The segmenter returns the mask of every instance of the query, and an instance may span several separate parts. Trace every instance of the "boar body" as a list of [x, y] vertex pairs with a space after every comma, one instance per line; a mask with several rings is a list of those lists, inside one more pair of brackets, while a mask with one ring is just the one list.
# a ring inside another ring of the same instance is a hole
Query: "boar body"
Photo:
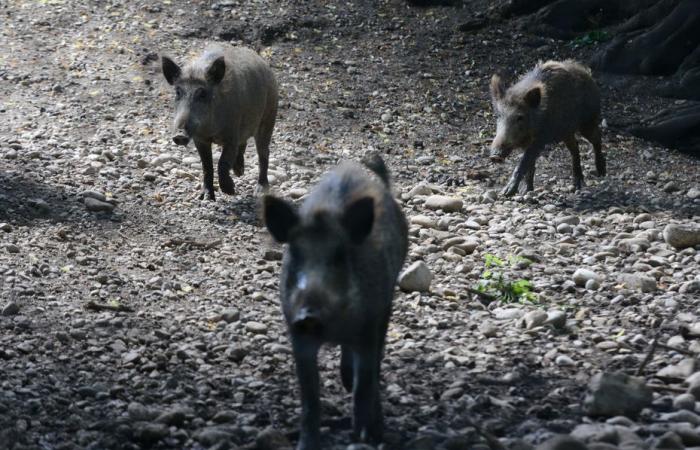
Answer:
[[204, 52], [182, 69], [169, 58], [162, 56], [162, 69], [167, 82], [175, 87], [176, 107], [174, 121], [175, 134], [172, 140], [179, 145], [186, 145], [193, 140], [201, 159], [203, 174], [203, 186], [200, 198], [215, 199], [213, 177], [212, 144], [218, 144], [222, 148], [217, 168], [221, 190], [228, 194], [234, 194], [234, 184], [230, 174], [231, 168], [238, 177], [244, 172], [244, 153], [248, 139], [254, 137], [259, 160], [258, 186], [263, 191], [268, 185], [267, 173], [269, 158], [269, 146], [276, 118], [278, 100], [277, 85], [274, 75], [266, 62], [251, 49], [220, 44], [207, 46]]
[[287, 201], [265, 196], [264, 213], [266, 225], [275, 239], [288, 244], [285, 250], [280, 285], [282, 309], [290, 333], [302, 398], [301, 434], [298, 449], [320, 449], [320, 399], [317, 357], [320, 346], [325, 343], [341, 345], [341, 378], [346, 389], [353, 392], [353, 429], [359, 440], [376, 442], [381, 441], [383, 422], [379, 390], [380, 368], [396, 280], [407, 253], [407, 225], [404, 215], [382, 179], [386, 179], [386, 170], [377, 170], [378, 178], [356, 163], [344, 163], [323, 178], [297, 212]]
[[521, 148], [525, 151], [502, 193], [511, 196], [517, 191], [522, 179], [526, 177], [522, 192], [534, 189], [535, 162], [546, 146], [563, 141], [572, 155], [574, 189], [579, 190], [583, 185], [579, 148], [575, 136], [577, 131], [593, 145], [598, 176], [605, 175], [605, 158], [601, 148], [600, 115], [600, 95], [589, 69], [571, 60], [561, 62], [551, 61], [539, 64], [507, 90], [499, 75], [493, 75], [491, 82], [491, 94], [497, 122], [497, 133], [492, 143], [490, 158], [497, 162], [503, 161], [515, 148]]

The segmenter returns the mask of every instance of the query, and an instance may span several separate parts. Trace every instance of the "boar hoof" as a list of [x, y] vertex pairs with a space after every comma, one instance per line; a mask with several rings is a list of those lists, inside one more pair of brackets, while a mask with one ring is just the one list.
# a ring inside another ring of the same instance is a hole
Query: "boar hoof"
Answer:
[[202, 190], [199, 196], [199, 200], [209, 200], [214, 201], [215, 199], [215, 194], [213, 190], [209, 190], [206, 189]]
[[519, 188], [518, 189], [518, 193], [521, 195], [527, 194], [526, 193], [534, 190], [534, 188], [525, 184], [521, 184]]
[[270, 190], [269, 185], [270, 184], [257, 184], [256, 189], [256, 194], [259, 195], [263, 195], [268, 194]]
[[602, 177], [606, 175], [606, 165], [605, 161], [596, 161], [596, 169], [597, 175]]
[[296, 450], [319, 450], [321, 449], [320, 444], [318, 440], [310, 439], [306, 439], [302, 438], [299, 442], [296, 448]]
[[585, 188], [585, 184], [582, 178], [577, 178], [579, 179], [575, 179], [573, 185], [574, 191], [580, 191], [584, 186]]
[[518, 189], [518, 185], [513, 182], [509, 182], [503, 189], [501, 192], [501, 195], [509, 197], [514, 195], [517, 191]]
[[230, 176], [229, 177], [227, 173], [227, 176], [224, 177], [220, 176], [219, 183], [219, 184], [221, 191], [229, 195], [234, 195], [235, 191], [234, 187], [234, 183]]

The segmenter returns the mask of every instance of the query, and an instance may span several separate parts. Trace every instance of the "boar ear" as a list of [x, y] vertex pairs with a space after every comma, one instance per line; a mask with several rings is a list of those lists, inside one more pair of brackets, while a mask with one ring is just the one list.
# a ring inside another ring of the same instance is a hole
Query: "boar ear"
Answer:
[[371, 197], [364, 197], [355, 201], [348, 206], [341, 220], [343, 226], [349, 234], [351, 240], [356, 244], [360, 244], [370, 233], [372, 229], [374, 220], [374, 199]]
[[181, 73], [181, 69], [176, 63], [166, 56], [162, 56], [161, 59], [162, 71], [167, 82], [171, 85], [177, 82], [180, 77]]
[[283, 243], [288, 243], [290, 232], [299, 222], [299, 217], [293, 205], [286, 201], [272, 196], [266, 195], [263, 200], [263, 219], [267, 228], [276, 241]]
[[536, 86], [528, 91], [525, 95], [524, 99], [527, 105], [532, 108], [536, 108], [540, 105], [541, 101], [542, 93], [542, 89], [540, 86]]
[[490, 84], [490, 89], [491, 95], [494, 100], [499, 100], [503, 98], [505, 94], [505, 85], [502, 79], [498, 74], [494, 74], [491, 79]]
[[225, 61], [223, 56], [221, 56], [214, 61], [208, 69], [206, 75], [207, 81], [213, 84], [218, 84], [223, 79], [226, 69]]

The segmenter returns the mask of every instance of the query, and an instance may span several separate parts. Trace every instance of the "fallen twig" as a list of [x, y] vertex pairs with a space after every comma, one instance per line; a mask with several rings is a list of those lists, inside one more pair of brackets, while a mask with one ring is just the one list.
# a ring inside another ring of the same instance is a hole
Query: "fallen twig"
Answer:
[[489, 301], [495, 301], [499, 298], [498, 297], [472, 288], [466, 287], [466, 291]]
[[133, 308], [119, 304], [115, 305], [98, 303], [91, 301], [84, 305], [85, 309], [95, 311], [105, 311], [128, 312], [134, 312]]
[[682, 387], [666, 385], [658, 384], [652, 384], [651, 383], [647, 384], [647, 386], [652, 389], [658, 391], [668, 391], [676, 393], [683, 393], [687, 392], [687, 389]]
[[657, 343], [657, 346], [664, 349], [677, 352], [683, 354], [687, 356], [696, 357], [696, 354], [688, 350], [676, 347], [661, 343]]
[[656, 349], [659, 343], [658, 342], [661, 332], [661, 327], [659, 324], [659, 328], [652, 342], [648, 352], [636, 373], [637, 376], [641, 376], [644, 370], [644, 369], [651, 360]]
[[185, 244], [195, 247], [206, 249], [210, 249], [220, 246], [223, 240], [219, 239], [208, 242], [198, 241], [193, 239], [185, 238], [187, 239], [171, 238], [163, 244], [163, 246], [170, 247]]

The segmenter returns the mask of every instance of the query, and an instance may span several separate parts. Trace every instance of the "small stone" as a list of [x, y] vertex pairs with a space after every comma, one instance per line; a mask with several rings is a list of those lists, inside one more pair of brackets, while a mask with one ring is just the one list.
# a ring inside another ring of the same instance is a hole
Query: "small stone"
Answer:
[[554, 328], [561, 329], [566, 326], [566, 313], [561, 310], [552, 310], [547, 312], [547, 317], [545, 323], [554, 327]]
[[166, 163], [167, 162], [172, 162], [179, 163], [180, 159], [170, 154], [161, 154], [152, 160], [150, 164], [153, 167], [157, 167], [162, 165]]
[[4, 306], [1, 313], [2, 316], [10, 316], [18, 314], [20, 309], [18, 305], [14, 302], [10, 302]]
[[554, 224], [558, 226], [559, 225], [565, 223], [574, 226], [578, 225], [580, 222], [580, 220], [578, 216], [571, 215], [569, 216], [559, 217], [554, 219]]
[[573, 232], [573, 228], [570, 224], [566, 223], [562, 223], [556, 226], [556, 228], [557, 232], [561, 234], [570, 234]]
[[221, 315], [222, 320], [223, 320], [228, 323], [231, 323], [239, 320], [240, 316], [240, 311], [236, 309], [232, 308], [231, 308], [224, 310]]
[[98, 200], [92, 197], [85, 197], [84, 202], [87, 210], [93, 212], [112, 212], [116, 206], [114, 204]]
[[283, 257], [283, 255], [281, 251], [272, 249], [269, 249], [265, 251], [262, 258], [268, 261], [281, 261]]
[[693, 247], [700, 244], [700, 227], [696, 226], [683, 226], [675, 224], [668, 224], [663, 231], [663, 236], [666, 243], [679, 250], [689, 247]]
[[479, 330], [485, 337], [489, 338], [497, 336], [498, 328], [493, 322], [489, 321], [484, 321], [486, 322], [482, 322], [479, 326]]
[[586, 284], [589, 280], [600, 281], [600, 276], [592, 270], [584, 268], [578, 268], [574, 273], [572, 278], [576, 285], [581, 287], [586, 286]]
[[437, 220], [425, 215], [418, 215], [416, 216], [412, 216], [410, 219], [411, 224], [417, 225], [424, 228], [430, 228], [437, 229], [438, 225]]
[[640, 291], [644, 293], [653, 292], [657, 290], [656, 280], [653, 278], [640, 273], [636, 273], [634, 274], [623, 274], [619, 276], [619, 281], [624, 284], [627, 288]]
[[158, 416], [155, 420], [156, 422], [165, 424], [171, 426], [181, 427], [184, 423], [188, 414], [188, 410], [184, 408], [175, 408], [164, 412]]
[[566, 355], [558, 355], [555, 360], [555, 364], [561, 367], [566, 367], [575, 366], [575, 362], [573, 359]]
[[695, 402], [696, 402], [695, 398], [692, 394], [688, 393], [684, 393], [677, 396], [673, 399], [673, 405], [675, 409], [693, 411], [695, 410]]
[[674, 379], [685, 379], [694, 373], [696, 367], [696, 363], [695, 359], [691, 358], [687, 358], [676, 364], [667, 366], [663, 368], [657, 372], [656, 376], [660, 378], [673, 380]]
[[500, 320], [508, 320], [519, 319], [524, 316], [525, 312], [519, 308], [495, 308], [492, 312], [495, 319]]
[[593, 291], [597, 290], [600, 288], [600, 284], [597, 280], [593, 279], [590, 279], [586, 281], [585, 288], [586, 290]]
[[193, 436], [195, 440], [206, 447], [210, 447], [221, 442], [229, 440], [232, 436], [231, 432], [224, 428], [216, 426], [212, 426], [203, 428], [195, 432]]
[[281, 450], [292, 449], [292, 445], [284, 434], [280, 431], [273, 428], [269, 427], [259, 433], [256, 439], [256, 448], [259, 450]]
[[676, 433], [669, 431], [657, 439], [653, 448], [660, 450], [683, 450], [686, 448], [683, 443], [680, 437]]
[[683, 409], [676, 411], [662, 414], [659, 416], [659, 420], [669, 422], [683, 422], [692, 424], [694, 426], [700, 425], [700, 416], [693, 412], [688, 410]]
[[583, 443], [577, 439], [570, 436], [560, 435], [562, 436], [556, 436], [544, 442], [536, 447], [536, 450], [588, 450], [588, 447]]
[[592, 377], [588, 387], [588, 392], [584, 400], [584, 410], [588, 416], [615, 416], [622, 415], [630, 417], [635, 417], [645, 407], [652, 403], [653, 393], [651, 389], [647, 387], [643, 379], [632, 377], [623, 373], [613, 373], [601, 372]]
[[678, 292], [682, 294], [700, 293], [700, 280], [694, 280], [683, 283], [682, 285], [681, 285]]
[[432, 436], [423, 435], [425, 436], [419, 436], [406, 443], [405, 450], [433, 450], [436, 448], [434, 440]]
[[531, 329], [543, 324], [547, 319], [547, 315], [544, 311], [540, 310], [535, 310], [528, 313], [523, 316], [522, 321], [523, 326], [527, 329]]
[[254, 334], [266, 334], [268, 329], [267, 325], [260, 322], [252, 321], [248, 321], [250, 322], [246, 322], [245, 327], [246, 330]]
[[4, 247], [7, 253], [20, 253], [20, 249], [17, 245], [9, 243], [7, 245], [6, 243]]
[[663, 187], [663, 191], [669, 193], [671, 193], [676, 192], [680, 190], [680, 188], [677, 183], [673, 181], [668, 181]]
[[150, 445], [155, 443], [169, 435], [169, 429], [167, 425], [160, 423], [144, 423], [135, 427], [134, 434], [137, 440], [145, 444]]
[[692, 200], [699, 198], [700, 198], [700, 189], [694, 187], [690, 189], [687, 191], [686, 196]]
[[427, 265], [421, 261], [417, 261], [411, 265], [399, 276], [398, 283], [402, 291], [409, 292], [428, 292], [433, 278], [433, 275]]
[[7, 232], [9, 232], [8, 233], [12, 231], [12, 227], [10, 224], [6, 223], [2, 222], [4, 223], [0, 223], [0, 231]]
[[433, 193], [433, 191], [428, 185], [422, 182], [415, 186], [406, 194], [406, 198], [413, 198], [417, 196], [429, 195]]
[[219, 411], [212, 417], [212, 421], [216, 423], [227, 423], [234, 422], [238, 416], [235, 411], [227, 410], [222, 410], [224, 411]]
[[433, 210], [442, 210], [445, 212], [456, 212], [461, 210], [463, 206], [463, 202], [461, 198], [445, 196], [441, 195], [432, 195], [428, 197], [425, 203], [425, 208]]

